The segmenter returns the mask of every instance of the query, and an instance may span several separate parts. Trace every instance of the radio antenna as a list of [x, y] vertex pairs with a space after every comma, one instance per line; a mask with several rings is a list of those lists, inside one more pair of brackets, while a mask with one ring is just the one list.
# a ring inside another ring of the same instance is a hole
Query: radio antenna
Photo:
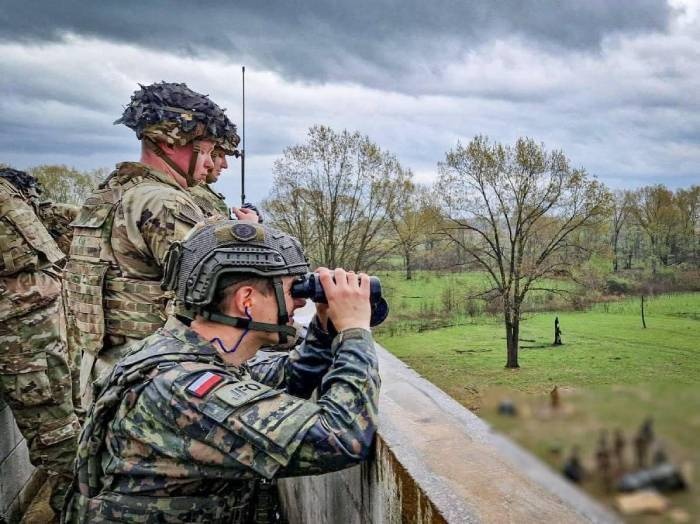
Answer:
[[241, 158], [241, 205], [244, 205], [246, 201], [245, 192], [245, 122], [245, 66], [242, 66], [242, 146], [240, 154]]

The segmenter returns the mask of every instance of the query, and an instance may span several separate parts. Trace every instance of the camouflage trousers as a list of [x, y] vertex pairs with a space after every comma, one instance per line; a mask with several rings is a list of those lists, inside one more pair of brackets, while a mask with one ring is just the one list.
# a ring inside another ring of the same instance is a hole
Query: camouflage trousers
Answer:
[[56, 487], [50, 503], [55, 511], [60, 511], [63, 495], [71, 479], [80, 425], [73, 408], [72, 375], [65, 343], [62, 337], [62, 301], [57, 298], [47, 305], [18, 316], [0, 322], [0, 391], [12, 411], [20, 431], [28, 443], [30, 461], [34, 466], [46, 470], [50, 480]]

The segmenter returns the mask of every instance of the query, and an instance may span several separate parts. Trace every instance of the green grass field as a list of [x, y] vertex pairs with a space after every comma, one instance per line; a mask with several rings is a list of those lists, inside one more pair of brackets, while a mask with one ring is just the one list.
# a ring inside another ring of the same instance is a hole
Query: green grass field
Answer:
[[[381, 278], [383, 293], [391, 307], [391, 314], [388, 320], [378, 329], [376, 333], [393, 335], [398, 333], [419, 332], [439, 328], [470, 323], [481, 322], [481, 317], [489, 313], [489, 307], [484, 300], [472, 297], [491, 287], [486, 274], [477, 272], [459, 273], [423, 271], [415, 271], [413, 280], [407, 281], [402, 271], [384, 271], [376, 274]], [[570, 309], [572, 304], [561, 295], [544, 291], [532, 291], [526, 299], [525, 308], [529, 310], [550, 310], [559, 306]], [[572, 291], [576, 289], [575, 285], [567, 281], [547, 280], [542, 285], [559, 290]]]
[[[659, 440], [674, 463], [682, 465], [691, 476], [700, 469], [700, 385], [700, 292], [649, 297], [645, 304], [647, 329], [642, 329], [639, 298], [597, 304], [588, 311], [537, 312], [526, 315], [521, 325], [520, 370], [505, 370], [505, 331], [497, 316], [475, 315], [453, 327], [392, 335], [396, 330], [377, 333], [377, 341], [452, 396], [558, 469], [572, 445], [580, 445], [585, 463], [593, 470], [592, 454], [601, 430], [621, 429], [630, 440], [645, 417], [652, 416]], [[480, 275], [459, 275], [444, 280], [438, 277], [412, 283], [388, 283], [403, 296], [432, 295], [436, 301], [448, 286], [455, 287], [476, 282]], [[695, 487], [688, 492], [671, 496], [672, 504], [690, 511], [694, 521], [700, 520], [700, 498]], [[519, 409], [519, 417], [505, 418], [497, 414], [497, 404], [504, 398], [511, 398]], [[553, 348], [553, 324], [556, 314], [560, 318], [564, 345]], [[561, 392], [562, 406], [557, 410], [549, 409], [549, 393], [556, 384]], [[605, 499], [609, 499], [595, 477], [585, 483], [588, 490]], [[632, 522], [664, 522], [648, 518], [637, 518]], [[632, 461], [631, 443], [626, 452]]]

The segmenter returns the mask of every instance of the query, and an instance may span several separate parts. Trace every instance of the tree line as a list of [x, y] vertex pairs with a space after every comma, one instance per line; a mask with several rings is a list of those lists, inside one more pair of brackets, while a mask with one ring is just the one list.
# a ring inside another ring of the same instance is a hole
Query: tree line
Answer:
[[[416, 269], [476, 269], [487, 275], [491, 286], [480, 294], [484, 299], [497, 302], [503, 316], [507, 345], [506, 367], [518, 367], [519, 328], [525, 296], [533, 290], [561, 291], [546, 284], [553, 278], [576, 278], [575, 270], [596, 254], [610, 259], [612, 273], [646, 266], [653, 272], [662, 267], [700, 268], [700, 185], [674, 191], [662, 185], [612, 191], [581, 167], [574, 167], [562, 150], [551, 150], [530, 138], [521, 138], [509, 146], [478, 135], [466, 144], [458, 143], [437, 166], [437, 180], [431, 185], [417, 183], [411, 170], [403, 166], [396, 157], [359, 132], [336, 131], [326, 126], [312, 126], [304, 143], [287, 147], [273, 166], [273, 187], [262, 205], [267, 222], [299, 238], [314, 265], [369, 271], [399, 262], [409, 280]], [[43, 165], [28, 170], [42, 182], [45, 198], [78, 205], [107, 174], [106, 169], [82, 172], [67, 167]]]
[[474, 268], [488, 275], [490, 287], [481, 293], [483, 298], [500, 303], [505, 328], [507, 352], [506, 368], [518, 368], [519, 332], [524, 299], [533, 290], [562, 291], [548, 284], [552, 278], [576, 278], [576, 269], [596, 254], [611, 257], [612, 272], [646, 263], [654, 272], [659, 265], [698, 268], [700, 186], [673, 191], [662, 185], [646, 186], [636, 190], [612, 191], [582, 168], [574, 167], [561, 149], [550, 151], [531, 138], [520, 138], [512, 145], [504, 145], [476, 135], [467, 145], [457, 144], [438, 165], [438, 178], [432, 186], [417, 184], [410, 169], [402, 167], [395, 157], [358, 133], [336, 132], [325, 126], [311, 127], [305, 143], [287, 148], [275, 164], [273, 189], [263, 206], [273, 224], [301, 239], [314, 263], [331, 267], [340, 266], [367, 271], [386, 263], [388, 256], [400, 257], [408, 280], [416, 268]]
[[[511, 146], [499, 144], [478, 135], [466, 145], [457, 144], [438, 165], [438, 179], [433, 185], [417, 184], [410, 169], [402, 167], [395, 156], [381, 149], [360, 133], [336, 132], [322, 125], [311, 128], [305, 143], [287, 148], [275, 164], [273, 187], [263, 206], [274, 225], [300, 238], [316, 264], [367, 270], [386, 266], [387, 256], [400, 257], [407, 280], [415, 269], [446, 269], [463, 266], [491, 268], [486, 248], [499, 255], [507, 255], [505, 250], [523, 248], [520, 258], [530, 269], [537, 260], [528, 249], [550, 235], [555, 243], [543, 254], [553, 265], [547, 272], [562, 274], [571, 260], [579, 261], [596, 252], [609, 257], [613, 272], [645, 265], [651, 267], [684, 265], [697, 268], [700, 263], [700, 185], [674, 191], [662, 185], [611, 191], [582, 168], [573, 168], [563, 151], [547, 151], [545, 146], [525, 137]], [[499, 243], [490, 246], [487, 237]], [[479, 236], [485, 245], [474, 242]]]

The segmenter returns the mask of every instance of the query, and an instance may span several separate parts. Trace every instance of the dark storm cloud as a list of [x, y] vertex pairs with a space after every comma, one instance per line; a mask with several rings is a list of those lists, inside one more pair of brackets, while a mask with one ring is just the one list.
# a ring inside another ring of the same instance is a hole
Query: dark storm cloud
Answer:
[[[240, 63], [248, 64], [247, 105], [247, 192], [252, 200], [260, 201], [271, 187], [272, 165], [286, 146], [304, 142], [309, 125], [319, 124], [362, 132], [392, 153], [424, 183], [434, 179], [436, 162], [457, 143], [482, 133], [506, 144], [528, 135], [553, 148], [562, 148], [576, 165], [582, 166], [618, 188], [661, 182], [674, 186], [689, 185], [700, 166], [700, 69], [700, 21], [692, 9], [677, 11], [662, 2], [534, 1], [524, 8], [515, 0], [472, 3], [422, 2], [347, 3], [317, 2], [238, 3], [237, 8], [174, 1], [116, 2], [21, 2], [0, 0], [0, 160], [24, 168], [43, 163], [63, 163], [83, 169], [112, 166], [119, 161], [138, 158], [139, 145], [128, 128], [112, 125], [137, 85], [163, 80], [187, 82], [193, 89], [208, 93], [240, 124]], [[238, 201], [238, 164], [216, 186], [233, 202]]]
[[[437, 68], [487, 41], [507, 37], [519, 37], [549, 47], [596, 51], [604, 37], [616, 33], [664, 31], [668, 26], [673, 11], [666, 2], [657, 0], [636, 0], [632, 3], [603, 0], [541, 0], [534, 2], [503, 0], [480, 2], [395, 0], [391, 1], [335, 2], [322, 1], [236, 2], [151, 1], [87, 2], [77, 0], [33, 2], [22, 0], [2, 0], [0, 15], [0, 39], [29, 42], [59, 40], [66, 32], [194, 55], [214, 50], [226, 55], [245, 58], [259, 67], [275, 70], [287, 77], [309, 80], [353, 81], [373, 85], [390, 84], [395, 74], [412, 70]], [[413, 91], [409, 85], [403, 91]]]

